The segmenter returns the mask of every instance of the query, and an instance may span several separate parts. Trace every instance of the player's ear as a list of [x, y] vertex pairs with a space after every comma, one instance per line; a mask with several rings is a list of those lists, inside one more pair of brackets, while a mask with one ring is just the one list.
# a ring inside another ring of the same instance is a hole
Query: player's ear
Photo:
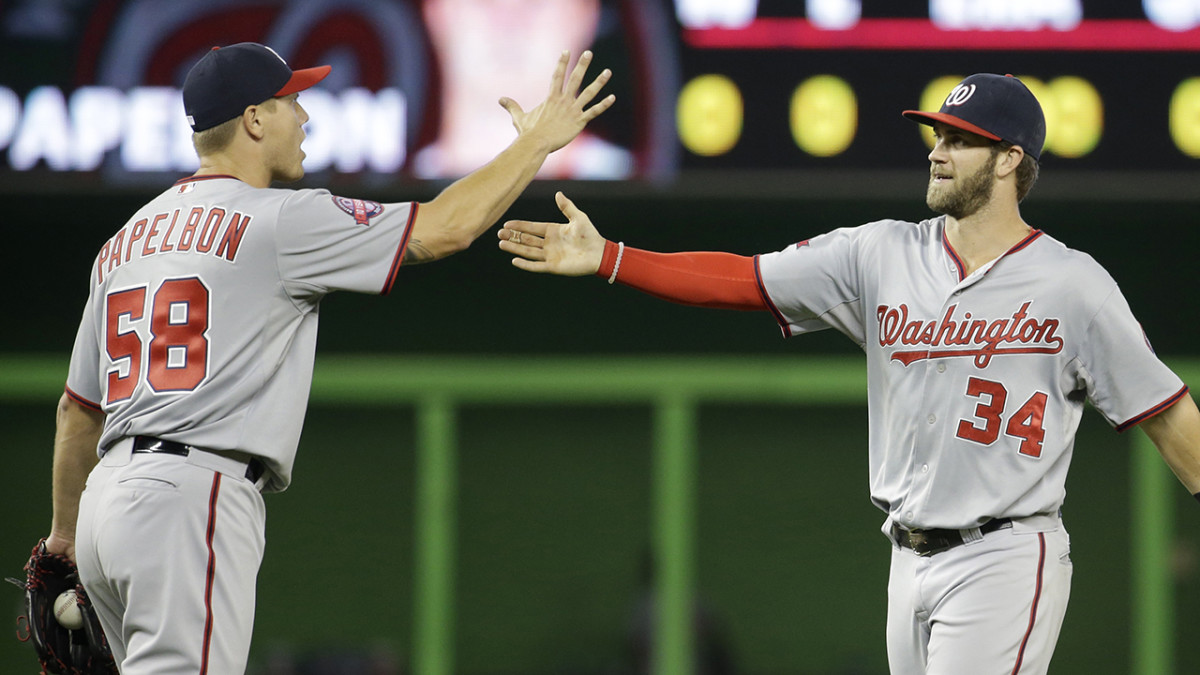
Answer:
[[251, 105], [244, 109], [241, 119], [242, 126], [252, 139], [257, 140], [261, 140], [264, 134], [263, 122], [259, 105]]
[[1002, 150], [997, 158], [995, 170], [998, 178], [1003, 178], [1015, 172], [1020, 165], [1024, 157], [1025, 153], [1021, 146], [1011, 145]]

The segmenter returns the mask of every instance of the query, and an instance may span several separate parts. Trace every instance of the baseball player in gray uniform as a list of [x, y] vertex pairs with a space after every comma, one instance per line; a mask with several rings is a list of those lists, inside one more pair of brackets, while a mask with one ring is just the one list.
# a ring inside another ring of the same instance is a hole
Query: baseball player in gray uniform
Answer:
[[527, 113], [511, 99], [500, 99], [518, 132], [512, 144], [484, 167], [451, 185], [429, 203], [380, 203], [337, 196], [321, 189], [273, 189], [270, 185], [301, 179], [306, 112], [296, 97], [328, 74], [330, 66], [293, 71], [274, 51], [258, 43], [242, 43], [209, 51], [189, 72], [182, 93], [201, 167], [145, 205], [101, 247], [88, 277], [90, 291], [72, 354], [55, 437], [53, 521], [46, 548], [73, 556], [124, 675], [181, 673], [225, 675], [245, 672], [251, 639], [256, 577], [263, 556], [265, 511], [261, 492], [284, 490], [290, 482], [312, 374], [320, 299], [335, 290], [385, 294], [393, 289], [402, 265], [439, 259], [465, 248], [500, 217], [535, 175], [549, 153], [565, 145], [614, 102], [611, 95], [590, 105], [611, 75], [606, 70], [580, 90], [592, 54], [585, 52], [568, 75], [569, 53], [561, 54], [545, 101]]
[[885, 220], [823, 234], [773, 253], [750, 257], [714, 252], [654, 253], [603, 240], [585, 215], [559, 192], [566, 223], [508, 222], [497, 234], [519, 269], [568, 275], [595, 274], [679, 304], [771, 312], [787, 336], [834, 327], [855, 341], [867, 355], [868, 381], [870, 496], [886, 516], [882, 529], [893, 544], [888, 593], [887, 650], [893, 674], [1046, 673], [1066, 609], [1072, 570], [1068, 535], [1061, 519], [1065, 481], [1084, 402], [1088, 401], [1119, 431], [1140, 424], [1184, 485], [1200, 499], [1200, 416], [1185, 384], [1156, 357], [1114, 280], [1090, 257], [1067, 247], [1023, 220], [1017, 207], [1036, 179], [1046, 127], [1039, 102], [1017, 78], [979, 73], [960, 82], [938, 112], [905, 111], [905, 117], [934, 128], [935, 138], [926, 201], [940, 216], [917, 223]]

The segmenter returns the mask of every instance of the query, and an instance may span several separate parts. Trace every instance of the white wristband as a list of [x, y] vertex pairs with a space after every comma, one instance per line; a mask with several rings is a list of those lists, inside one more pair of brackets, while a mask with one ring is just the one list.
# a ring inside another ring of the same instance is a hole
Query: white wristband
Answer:
[[623, 254], [624, 246], [623, 242], [618, 242], [618, 253], [614, 265], [613, 271], [608, 279], [608, 283], [612, 284], [615, 282], [621, 262]]

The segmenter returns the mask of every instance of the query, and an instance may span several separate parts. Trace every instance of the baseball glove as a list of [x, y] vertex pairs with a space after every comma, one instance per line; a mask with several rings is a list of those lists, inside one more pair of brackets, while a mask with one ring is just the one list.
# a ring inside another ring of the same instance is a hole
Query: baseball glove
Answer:
[[[116, 675], [118, 671], [95, 611], [78, 580], [76, 565], [67, 556], [47, 553], [44, 538], [33, 548], [31, 556], [24, 568], [26, 580], [6, 579], [25, 590], [25, 607], [27, 615], [18, 619], [18, 626], [24, 619], [26, 631], [18, 629], [17, 638], [33, 644], [42, 667], [42, 675]], [[72, 630], [61, 625], [55, 615], [55, 602], [62, 593], [74, 589], [83, 622], [82, 627]]]

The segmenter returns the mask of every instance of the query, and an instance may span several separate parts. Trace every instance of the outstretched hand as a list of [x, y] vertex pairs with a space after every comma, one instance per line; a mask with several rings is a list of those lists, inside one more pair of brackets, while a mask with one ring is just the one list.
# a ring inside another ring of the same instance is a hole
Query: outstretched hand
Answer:
[[551, 81], [549, 94], [543, 102], [529, 112], [525, 112], [518, 103], [507, 97], [501, 98], [499, 102], [509, 113], [519, 135], [534, 134], [547, 145], [548, 152], [552, 152], [564, 146], [572, 140], [585, 128], [586, 124], [608, 109], [615, 101], [615, 95], [609, 95], [590, 107], [586, 107], [596, 96], [611, 77], [611, 70], [605, 69], [583, 91], [579, 90], [593, 56], [591, 51], [583, 51], [568, 80], [565, 75], [571, 53], [564, 51], [559, 59]]
[[586, 214], [575, 206], [561, 191], [555, 196], [558, 207], [568, 219], [566, 223], [539, 222], [516, 220], [506, 222], [498, 232], [501, 250], [518, 256], [511, 261], [514, 266], [530, 272], [549, 273], [567, 276], [580, 276], [597, 273], [602, 259], [606, 241], [598, 232]]

